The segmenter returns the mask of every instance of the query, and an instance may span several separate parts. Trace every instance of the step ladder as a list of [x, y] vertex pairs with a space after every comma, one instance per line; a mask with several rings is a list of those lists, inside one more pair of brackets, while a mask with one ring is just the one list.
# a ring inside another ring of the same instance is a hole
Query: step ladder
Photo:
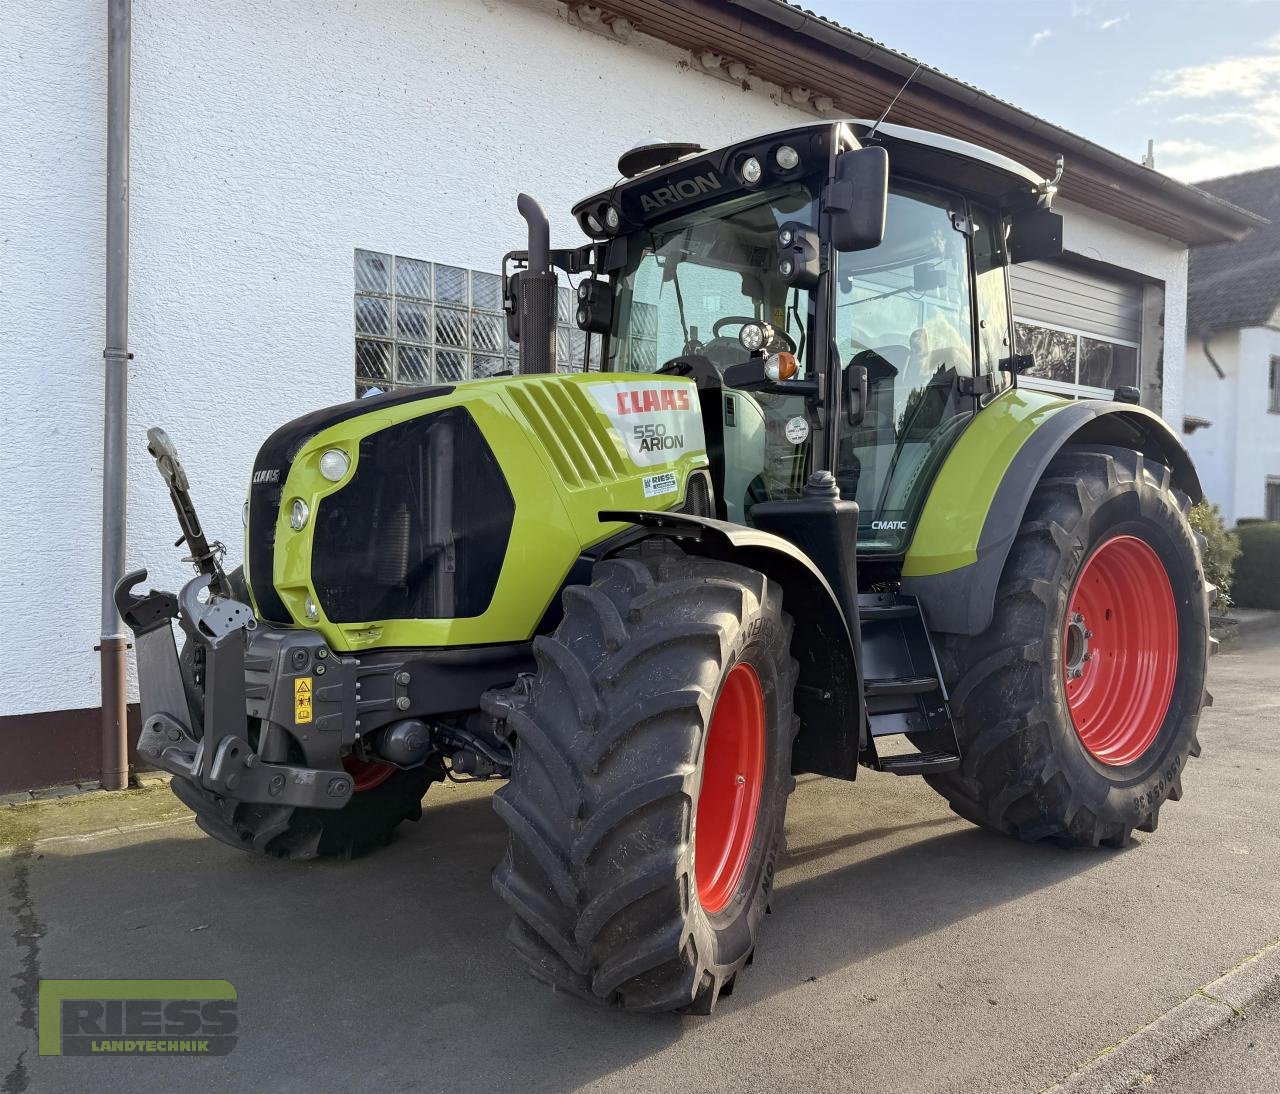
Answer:
[[944, 683], [921, 607], [915, 598], [895, 593], [859, 593], [862, 669], [870, 735], [861, 761], [871, 768], [900, 775], [924, 775], [954, 770], [960, 765], [960, 752]]

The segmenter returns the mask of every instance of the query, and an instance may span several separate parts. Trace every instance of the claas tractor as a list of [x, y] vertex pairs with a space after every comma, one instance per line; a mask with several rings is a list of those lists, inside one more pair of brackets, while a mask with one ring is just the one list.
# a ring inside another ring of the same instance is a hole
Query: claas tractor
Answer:
[[[1063, 219], [1051, 207], [1057, 182], [977, 146], [918, 130], [854, 121], [817, 121], [709, 151], [695, 144], [650, 144], [622, 155], [617, 183], [573, 207], [587, 244], [553, 249], [542, 208], [521, 194], [528, 244], [503, 258], [503, 299], [519, 373], [370, 395], [287, 422], [263, 442], [249, 477], [243, 569], [227, 572], [201, 526], [172, 440], [152, 429], [149, 446], [168, 485], [197, 575], [177, 594], [138, 591], [146, 571], [128, 574], [115, 595], [136, 640], [142, 719], [138, 756], [165, 771], [204, 832], [238, 849], [283, 860], [352, 855], [385, 843], [442, 778], [502, 780], [491, 800], [508, 833], [492, 885], [513, 914], [509, 938], [528, 969], [555, 988], [624, 1010], [708, 1012], [751, 961], [782, 855], [786, 804], [800, 772], [852, 780], [863, 770], [923, 778], [964, 819], [1012, 837], [1073, 847], [1121, 847], [1179, 797], [1205, 694], [1209, 591], [1187, 508], [1202, 497], [1195, 470], [1175, 433], [1125, 388], [1112, 401], [1067, 399], [1019, 385], [1034, 360], [1015, 351], [1008, 267], [1061, 254]], [[588, 347], [581, 361], [557, 356], [557, 290], [568, 289]]]

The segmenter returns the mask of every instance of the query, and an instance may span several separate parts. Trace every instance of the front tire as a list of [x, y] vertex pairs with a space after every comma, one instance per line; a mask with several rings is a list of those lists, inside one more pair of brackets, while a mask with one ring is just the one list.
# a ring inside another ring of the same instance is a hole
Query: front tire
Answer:
[[485, 696], [484, 709], [504, 721], [516, 740], [511, 780], [495, 795], [495, 808], [511, 831], [506, 855], [494, 874], [494, 887], [515, 913], [508, 937], [535, 977], [586, 999], [631, 1010], [709, 1012], [750, 959], [771, 892], [792, 778], [789, 761], [797, 724], [792, 711], [797, 665], [790, 655], [791, 621], [781, 609], [782, 590], [763, 575], [741, 566], [687, 557], [666, 544], [652, 543], [631, 556], [600, 562], [589, 585], [566, 589], [564, 618], [554, 634], [534, 641], [538, 672], [512, 688]]
[[1125, 846], [1134, 828], [1154, 832], [1163, 802], [1180, 798], [1186, 757], [1200, 754], [1196, 735], [1208, 657], [1208, 607], [1197, 545], [1185, 515], [1188, 500], [1173, 489], [1168, 468], [1126, 448], [1070, 446], [1053, 460], [1033, 494], [1000, 579], [991, 626], [979, 637], [937, 636], [963, 758], [960, 769], [927, 780], [966, 819], [1023, 840], [1049, 839], [1067, 846]]

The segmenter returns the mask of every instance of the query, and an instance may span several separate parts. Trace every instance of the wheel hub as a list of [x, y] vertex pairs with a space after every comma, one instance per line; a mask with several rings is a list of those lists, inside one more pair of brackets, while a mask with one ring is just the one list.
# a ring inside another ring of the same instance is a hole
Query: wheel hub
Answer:
[[694, 862], [700, 903], [706, 912], [712, 915], [726, 908], [737, 890], [753, 845], [764, 771], [765, 719], [763, 692], [755, 669], [741, 661], [729, 671], [713, 711], [704, 752], [702, 781], [695, 813]]
[[1171, 700], [1178, 659], [1178, 624], [1173, 592], [1164, 565], [1150, 545], [1135, 536], [1121, 535], [1102, 542], [1087, 560], [1072, 590], [1063, 638], [1063, 668], [1067, 705], [1073, 725], [1085, 749], [1099, 762], [1117, 767], [1134, 761], [1145, 753], [1157, 736]]

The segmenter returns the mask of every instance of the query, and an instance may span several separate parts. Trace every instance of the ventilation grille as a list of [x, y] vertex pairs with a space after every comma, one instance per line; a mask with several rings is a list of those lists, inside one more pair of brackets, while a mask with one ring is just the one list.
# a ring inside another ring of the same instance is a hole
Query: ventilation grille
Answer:
[[572, 489], [596, 486], [613, 479], [634, 473], [625, 460], [615, 437], [600, 416], [592, 398], [582, 385], [566, 383], [550, 376], [545, 382], [529, 378], [509, 389], [510, 398], [532, 429], [540, 438], [566, 485]]

